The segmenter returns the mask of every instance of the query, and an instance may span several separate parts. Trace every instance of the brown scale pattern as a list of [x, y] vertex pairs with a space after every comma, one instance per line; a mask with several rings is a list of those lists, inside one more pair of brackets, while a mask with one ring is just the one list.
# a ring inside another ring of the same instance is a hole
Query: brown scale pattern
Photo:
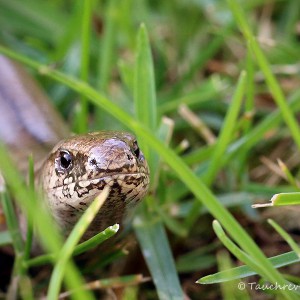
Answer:
[[[39, 183], [43, 188], [46, 201], [55, 219], [65, 234], [70, 232], [81, 215], [89, 205], [107, 184], [111, 187], [109, 196], [96, 217], [85, 234], [83, 239], [87, 239], [113, 224], [122, 222], [126, 216], [128, 207], [130, 208], [146, 195], [149, 184], [149, 169], [143, 154], [138, 147], [135, 138], [130, 133], [111, 131], [104, 131], [69, 138], [59, 143], [51, 152], [43, 164], [38, 178], [41, 178]], [[70, 163], [67, 168], [63, 157], [70, 158]]]

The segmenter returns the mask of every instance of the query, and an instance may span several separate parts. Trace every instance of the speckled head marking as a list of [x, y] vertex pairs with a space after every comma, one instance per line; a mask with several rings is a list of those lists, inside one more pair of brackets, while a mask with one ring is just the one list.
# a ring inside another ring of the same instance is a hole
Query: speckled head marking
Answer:
[[86, 234], [84, 238], [88, 238], [107, 227], [116, 223], [121, 223], [128, 210], [146, 194], [149, 183], [149, 170], [143, 154], [139, 148], [135, 137], [128, 133], [112, 131], [102, 131], [73, 137], [64, 140], [55, 146], [41, 168], [41, 185], [44, 191], [48, 205], [52, 211], [55, 219], [66, 234], [72, 229], [75, 223], [87, 207], [107, 184], [111, 187], [110, 195]]

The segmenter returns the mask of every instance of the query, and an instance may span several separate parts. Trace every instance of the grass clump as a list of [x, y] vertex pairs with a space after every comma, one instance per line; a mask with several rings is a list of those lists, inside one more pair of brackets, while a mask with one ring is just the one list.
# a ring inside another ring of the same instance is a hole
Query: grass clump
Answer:
[[[69, 241], [63, 242], [58, 234], [50, 241], [44, 233], [50, 228], [46, 217], [38, 227], [47, 253], [39, 258], [23, 257], [25, 247], [19, 235], [0, 234], [2, 244], [12, 242], [17, 257], [13, 275], [21, 274], [29, 284], [23, 297], [29, 299], [46, 291], [41, 286], [49, 286], [48, 299], [55, 299], [60, 291], [60, 283], [63, 278], [71, 298], [82, 297], [93, 299], [96, 295], [86, 290], [120, 286], [124, 297], [140, 297], [167, 299], [183, 299], [185, 293], [192, 298], [211, 299], [232, 298], [238, 295], [235, 281], [230, 288], [225, 288], [224, 282], [244, 278], [245, 283], [262, 280], [281, 286], [299, 283], [291, 267], [283, 273], [277, 268], [298, 263], [295, 229], [299, 228], [297, 221], [297, 206], [293, 211], [253, 210], [250, 204], [269, 200], [275, 193], [298, 192], [297, 177], [299, 170], [298, 148], [300, 139], [296, 115], [299, 110], [298, 73], [299, 45], [297, 27], [299, 4], [295, 1], [268, 3], [246, 1], [242, 8], [238, 1], [186, 2], [155, 3], [143, 1], [77, 2], [73, 5], [64, 5], [60, 2], [25, 0], [0, 1], [1, 46], [0, 52], [20, 62], [34, 71], [38, 78], [58, 109], [72, 125], [75, 132], [104, 129], [126, 129], [135, 133], [148, 160], [151, 172], [151, 191], [135, 214], [133, 224], [140, 250], [131, 250], [125, 258], [120, 252], [92, 258], [93, 268], [87, 261], [77, 269], [70, 258], [76, 249], [79, 234], [63, 257], [66, 269], [53, 279], [43, 278], [38, 282], [27, 274], [28, 268], [52, 261], [53, 271], [49, 268], [48, 274], [56, 275], [61, 263], [56, 254], [60, 248], [66, 249]], [[11, 192], [31, 220], [35, 219], [32, 203], [39, 203], [34, 192], [27, 188], [8, 163], [3, 150], [1, 166], [9, 183]], [[286, 299], [298, 299], [297, 290], [280, 289], [269, 291], [255, 290], [249, 288], [241, 295], [246, 299], [259, 295], [267, 297], [267, 292]], [[123, 272], [130, 272], [130, 280], [120, 272], [117, 278], [103, 280], [112, 264], [122, 266], [127, 258], [128, 262]], [[276, 223], [270, 222], [283, 238], [279, 242], [275, 232], [265, 221], [270, 213], [283, 228]], [[147, 275], [149, 269], [153, 283], [147, 282], [135, 272]], [[225, 247], [235, 256], [232, 261], [224, 254], [219, 254]], [[13, 215], [9, 233], [15, 232], [15, 223]], [[34, 202], [27, 201], [28, 192]], [[133, 259], [135, 268], [128, 268]], [[240, 261], [246, 265], [237, 267]], [[277, 166], [278, 158], [283, 162]], [[9, 205], [5, 195], [4, 203]]]

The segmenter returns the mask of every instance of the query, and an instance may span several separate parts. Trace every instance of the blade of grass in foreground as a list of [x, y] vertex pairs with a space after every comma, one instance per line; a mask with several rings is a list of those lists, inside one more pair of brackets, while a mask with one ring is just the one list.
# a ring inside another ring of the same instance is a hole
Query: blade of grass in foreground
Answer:
[[9, 230], [15, 252], [17, 256], [19, 256], [23, 255], [24, 247], [24, 242], [23, 242], [21, 234], [19, 230], [19, 226], [12, 199], [9, 195], [7, 191], [5, 191], [0, 193], [2, 207], [4, 212], [8, 229]]
[[[143, 254], [153, 278], [160, 299], [183, 299], [183, 294], [177, 274], [175, 264], [162, 221], [158, 220], [156, 214], [150, 213], [151, 207], [151, 203], [154, 199], [149, 197], [143, 204], [134, 222], [134, 228], [141, 246]], [[137, 39], [137, 54], [135, 70], [134, 89], [135, 107], [137, 119], [144, 122], [145, 126], [153, 132], [156, 132], [157, 126], [157, 119], [154, 71], [150, 46], [147, 31], [144, 25], [141, 25]], [[155, 173], [157, 166], [156, 162], [158, 159], [155, 152], [144, 141], [143, 137], [136, 132], [142, 142], [142, 147], [149, 164], [151, 175], [151, 188], [155, 186], [154, 181]]]
[[54, 267], [50, 281], [48, 292], [47, 299], [51, 300], [57, 299], [59, 294], [60, 289], [65, 270], [69, 260], [71, 257], [75, 247], [86, 230], [90, 224], [105, 201], [109, 193], [109, 186], [105, 186], [103, 190], [89, 206], [80, 218], [73, 229], [71, 233], [67, 239], [61, 250], [58, 254], [58, 259]]
[[[103, 231], [94, 236], [88, 240], [81, 243], [76, 246], [72, 254], [74, 256], [81, 254], [99, 245], [117, 233], [119, 229], [119, 224], [114, 225], [107, 228]], [[34, 267], [50, 263], [54, 260], [55, 256], [55, 254], [51, 253], [52, 254], [47, 254], [36, 257], [31, 259], [26, 262], [26, 266], [29, 267]]]
[[[32, 246], [33, 238], [33, 228], [34, 224], [32, 224], [29, 222], [27, 222], [26, 237], [24, 253], [24, 261], [28, 260], [30, 258], [30, 254]], [[34, 184], [34, 162], [33, 157], [31, 154], [28, 160], [29, 168], [28, 176], [29, 180], [29, 188], [34, 192], [35, 189]]]
[[218, 237], [227, 249], [238, 258], [238, 259], [246, 264], [252, 268], [259, 271], [258, 272], [258, 273], [263, 275], [264, 279], [266, 276], [266, 271], [263, 267], [263, 266], [258, 265], [256, 261], [251, 258], [248, 254], [235, 245], [225, 233], [219, 222], [215, 219], [213, 222], [213, 227], [214, 231]]
[[[158, 152], [164, 160], [181, 180], [193, 192], [197, 199], [203, 203], [214, 217], [219, 220], [223, 226], [231, 235], [244, 251], [251, 255], [251, 259], [263, 268], [267, 279], [271, 282], [279, 284], [285, 284], [285, 280], [281, 274], [277, 271], [267, 259], [260, 249], [247, 233], [227, 210], [226, 208], [221, 205], [213, 194], [183, 161], [179, 156], [162, 142], [158, 140], [152, 132], [142, 124], [134, 119], [120, 108], [100, 94], [90, 86], [83, 82], [65, 75], [48, 67], [39, 64], [32, 60], [7, 49], [7, 48], [0, 46], [0, 52], [25, 64], [37, 70], [41, 73], [68, 86], [79, 93], [83, 94], [93, 103], [106, 111], [129, 128], [139, 134], [150, 147]], [[293, 292], [285, 290], [281, 290], [282, 296], [288, 299], [297, 299]]]
[[[56, 227], [54, 226], [50, 216], [39, 200], [38, 196], [32, 189], [28, 189], [10, 158], [5, 148], [0, 144], [0, 167], [3, 174], [12, 194], [20, 207], [29, 220], [35, 220], [36, 228], [40, 238], [40, 240], [43, 244], [45, 249], [50, 252], [56, 253], [62, 248], [62, 240]], [[69, 262], [67, 267], [65, 280], [66, 284], [69, 289], [74, 289], [79, 286], [83, 286], [83, 281], [75, 265], [71, 262]], [[73, 297], [78, 300], [83, 299], [91, 300], [94, 299], [90, 293], [86, 291], [81, 291]], [[49, 232], [51, 232], [51, 239], [49, 236]]]

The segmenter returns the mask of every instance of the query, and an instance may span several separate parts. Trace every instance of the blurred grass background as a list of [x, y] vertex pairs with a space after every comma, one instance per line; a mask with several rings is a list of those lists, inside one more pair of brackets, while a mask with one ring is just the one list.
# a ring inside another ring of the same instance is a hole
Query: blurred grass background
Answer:
[[[39, 64], [47, 64], [65, 74], [85, 81], [131, 117], [130, 124], [136, 119], [172, 148], [193, 171], [194, 175], [205, 182], [222, 205], [230, 209], [236, 219], [269, 257], [290, 251], [289, 246], [267, 225], [266, 218], [272, 216], [297, 240], [299, 231], [298, 209], [255, 211], [251, 207], [251, 203], [268, 201], [275, 192], [298, 191], [297, 182], [286, 181], [282, 170], [276, 162], [279, 157], [297, 179], [299, 174], [299, 154], [297, 144], [300, 135], [292, 124], [292, 116], [277, 108], [277, 98], [283, 96], [283, 103], [289, 103], [291, 113], [299, 112], [299, 69], [300, 1], [241, 1], [245, 18], [236, 10], [235, 1], [141, 1], [133, 0], [115, 1], [40, 1], [0, 0], [0, 40], [2, 45], [31, 59]], [[161, 299], [182, 298], [184, 293], [192, 299], [233, 299], [238, 293], [236, 285], [229, 291], [217, 285], [198, 285], [194, 282], [204, 276], [218, 271], [220, 252], [224, 247], [216, 237], [211, 225], [213, 219], [205, 206], [201, 206], [188, 186], [176, 173], [159, 159], [164, 154], [145, 149], [152, 168], [152, 194], [147, 198], [138, 215], [147, 229], [140, 231], [137, 219], [136, 231], [143, 251], [150, 249], [157, 253], [158, 261], [147, 262], [156, 286], [146, 283], [123, 289], [123, 299], [156, 299], [158, 294]], [[86, 92], [77, 93], [57, 80], [33, 72], [75, 133], [103, 129], [127, 129], [103, 109], [88, 102]], [[127, 264], [135, 264], [136, 268], [124, 268], [128, 274], [138, 273], [149, 274], [139, 251], [135, 249], [136, 261], [128, 259]], [[264, 68], [245, 26], [243, 20], [247, 21], [269, 63]], [[100, 268], [83, 274], [87, 281], [108, 277], [113, 274]], [[283, 272], [294, 282], [299, 282], [296, 264]], [[244, 299], [258, 296], [267, 299], [274, 296], [248, 289]], [[32, 281], [34, 293], [39, 294], [42, 289], [39, 285], [47, 285], [47, 279]], [[147, 149], [147, 138], [141, 136], [141, 145]], [[141, 22], [145, 24], [148, 34], [139, 30]], [[239, 265], [238, 261], [232, 255], [230, 265]], [[166, 296], [160, 289], [159, 282], [166, 286]], [[268, 72], [275, 75], [279, 84], [274, 83]], [[125, 258], [114, 262], [116, 266], [124, 264]], [[173, 267], [173, 257], [177, 271]], [[149, 53], [148, 36], [151, 48]], [[248, 280], [258, 281], [257, 277]], [[291, 295], [284, 296], [293, 299]]]

